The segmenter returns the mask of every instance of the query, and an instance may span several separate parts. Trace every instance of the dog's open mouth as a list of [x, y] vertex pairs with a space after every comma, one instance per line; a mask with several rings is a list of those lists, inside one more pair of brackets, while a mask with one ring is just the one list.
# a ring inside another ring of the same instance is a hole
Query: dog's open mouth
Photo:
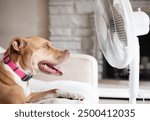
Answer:
[[57, 75], [61, 75], [59, 76], [63, 75], [63, 73], [60, 69], [56, 68], [56, 65], [50, 63], [45, 61], [41, 61], [38, 65], [40, 70], [45, 73], [50, 74]]

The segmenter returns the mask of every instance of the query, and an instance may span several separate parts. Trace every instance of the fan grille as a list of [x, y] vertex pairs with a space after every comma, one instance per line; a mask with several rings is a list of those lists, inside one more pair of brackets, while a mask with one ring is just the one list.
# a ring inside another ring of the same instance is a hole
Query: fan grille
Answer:
[[[122, 68], [123, 68], [129, 64], [129, 63], [132, 59], [131, 55], [133, 56], [134, 51], [130, 48], [135, 44], [133, 44], [135, 39], [134, 35], [131, 35], [134, 33], [132, 29], [133, 29], [131, 13], [133, 12], [132, 9], [132, 8], [128, 0], [97, 0], [96, 17], [96, 28], [100, 46], [101, 46], [103, 52], [105, 57], [108, 61], [113, 67]], [[101, 27], [102, 26], [104, 26], [101, 24], [106, 24], [107, 29], [104, 32]], [[105, 23], [102, 23], [101, 19], [104, 19]], [[123, 7], [122, 4], [125, 4]], [[123, 9], [126, 8], [126, 10]], [[105, 34], [106, 36], [106, 37], [104, 36]]]

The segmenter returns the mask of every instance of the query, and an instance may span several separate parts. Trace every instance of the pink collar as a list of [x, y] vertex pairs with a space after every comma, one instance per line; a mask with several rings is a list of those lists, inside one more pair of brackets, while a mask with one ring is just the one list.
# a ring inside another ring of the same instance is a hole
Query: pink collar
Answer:
[[21, 79], [23, 81], [27, 81], [32, 78], [32, 75], [28, 75], [25, 73], [20, 69], [19, 68], [11, 59], [9, 55], [8, 49], [4, 54], [4, 58], [3, 59], [4, 63], [8, 65]]

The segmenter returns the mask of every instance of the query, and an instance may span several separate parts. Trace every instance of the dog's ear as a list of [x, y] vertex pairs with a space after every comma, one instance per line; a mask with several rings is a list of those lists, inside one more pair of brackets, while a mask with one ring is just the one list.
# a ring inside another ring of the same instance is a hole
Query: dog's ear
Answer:
[[22, 38], [16, 37], [18, 38], [15, 38], [12, 40], [11, 45], [12, 49], [13, 49], [18, 52], [21, 52], [26, 46], [27, 48], [28, 43]]

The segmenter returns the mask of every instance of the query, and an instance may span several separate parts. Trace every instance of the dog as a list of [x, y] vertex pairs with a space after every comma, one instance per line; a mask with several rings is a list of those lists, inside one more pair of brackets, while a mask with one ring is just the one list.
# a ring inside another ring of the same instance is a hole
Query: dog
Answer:
[[6, 52], [4, 53], [3, 60], [0, 61], [0, 103], [3, 104], [16, 104], [33, 103], [37, 101], [50, 94], [57, 97], [63, 97], [71, 99], [83, 100], [83, 97], [79, 95], [74, 96], [70, 94], [65, 94], [58, 89], [54, 89], [41, 92], [36, 92], [32, 93], [28, 85], [28, 84], [30, 80], [34, 74], [38, 74], [38, 72], [42, 72], [51, 75], [55, 75], [60, 76], [64, 73], [59, 69], [56, 66], [62, 63], [66, 60], [68, 59], [70, 54], [68, 50], [61, 50], [57, 48], [53, 47], [51, 42], [43, 38], [37, 37], [38, 36], [34, 36], [32, 37], [27, 37], [23, 38], [17, 37], [12, 40]]

